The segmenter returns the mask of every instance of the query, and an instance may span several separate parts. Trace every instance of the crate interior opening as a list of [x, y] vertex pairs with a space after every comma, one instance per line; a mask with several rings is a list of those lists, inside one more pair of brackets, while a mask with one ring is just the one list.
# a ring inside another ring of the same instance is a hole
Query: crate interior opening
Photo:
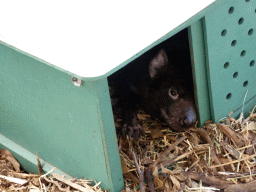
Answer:
[[197, 119], [197, 114], [194, 99], [193, 82], [189, 47], [188, 32], [187, 28], [154, 47], [136, 59], [108, 77], [111, 101], [117, 133], [137, 138], [145, 131], [143, 127], [146, 119], [152, 122], [162, 123], [163, 127], [168, 127], [175, 131], [181, 131], [193, 126]]

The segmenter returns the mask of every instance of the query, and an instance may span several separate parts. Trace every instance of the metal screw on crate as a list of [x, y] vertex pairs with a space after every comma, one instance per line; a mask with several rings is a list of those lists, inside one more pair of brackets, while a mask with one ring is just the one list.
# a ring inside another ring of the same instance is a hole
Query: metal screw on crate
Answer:
[[81, 79], [77, 79], [76, 77], [71, 76], [71, 79], [74, 84], [74, 85], [79, 87], [83, 82]]

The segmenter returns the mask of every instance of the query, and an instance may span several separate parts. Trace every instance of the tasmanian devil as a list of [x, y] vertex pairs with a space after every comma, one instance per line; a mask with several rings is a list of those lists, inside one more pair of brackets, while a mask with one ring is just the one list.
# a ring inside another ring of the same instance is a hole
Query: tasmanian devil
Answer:
[[132, 136], [137, 139], [142, 132], [142, 127], [139, 125], [137, 117], [137, 106], [139, 105], [143, 107], [151, 116], [161, 118], [172, 130], [181, 131], [195, 124], [196, 120], [196, 112], [193, 94], [193, 87], [191, 74], [191, 70], [187, 69], [189, 65], [184, 65], [184, 62], [191, 62], [185, 59], [190, 55], [182, 55], [182, 51], [171, 51], [167, 54], [165, 50], [161, 48], [157, 48], [148, 52], [132, 63], [128, 65], [109, 77], [109, 82], [113, 90], [111, 97], [112, 105], [114, 112], [117, 107], [122, 108], [124, 122], [122, 126], [122, 134]]

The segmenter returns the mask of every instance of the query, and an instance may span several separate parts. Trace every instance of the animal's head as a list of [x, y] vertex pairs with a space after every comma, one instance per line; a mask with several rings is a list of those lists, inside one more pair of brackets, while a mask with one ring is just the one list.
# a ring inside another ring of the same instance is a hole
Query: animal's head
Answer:
[[192, 126], [196, 121], [196, 111], [194, 102], [193, 91], [192, 78], [189, 83], [179, 70], [176, 69], [175, 66], [168, 62], [167, 56], [164, 50], [162, 50], [150, 61], [149, 68], [149, 73], [151, 80], [148, 87], [146, 91], [145, 97], [142, 99], [145, 107], [150, 113], [162, 117], [165, 121], [172, 129], [176, 131], [180, 131], [184, 129]]

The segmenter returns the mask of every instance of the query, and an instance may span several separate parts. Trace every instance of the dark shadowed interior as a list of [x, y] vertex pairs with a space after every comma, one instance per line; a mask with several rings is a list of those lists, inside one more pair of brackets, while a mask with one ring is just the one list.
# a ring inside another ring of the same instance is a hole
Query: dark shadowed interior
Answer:
[[194, 102], [193, 82], [190, 55], [188, 35], [188, 29], [186, 28], [170, 38], [151, 49], [124, 67], [108, 77], [112, 105], [115, 116], [115, 108], [122, 108], [121, 112], [124, 120], [122, 130], [123, 134], [136, 137], [140, 134], [141, 128], [136, 119], [137, 106], [142, 106], [143, 109], [153, 117], [163, 119], [163, 122], [167, 123], [175, 131], [180, 131], [192, 125], [196, 119], [196, 112]]

